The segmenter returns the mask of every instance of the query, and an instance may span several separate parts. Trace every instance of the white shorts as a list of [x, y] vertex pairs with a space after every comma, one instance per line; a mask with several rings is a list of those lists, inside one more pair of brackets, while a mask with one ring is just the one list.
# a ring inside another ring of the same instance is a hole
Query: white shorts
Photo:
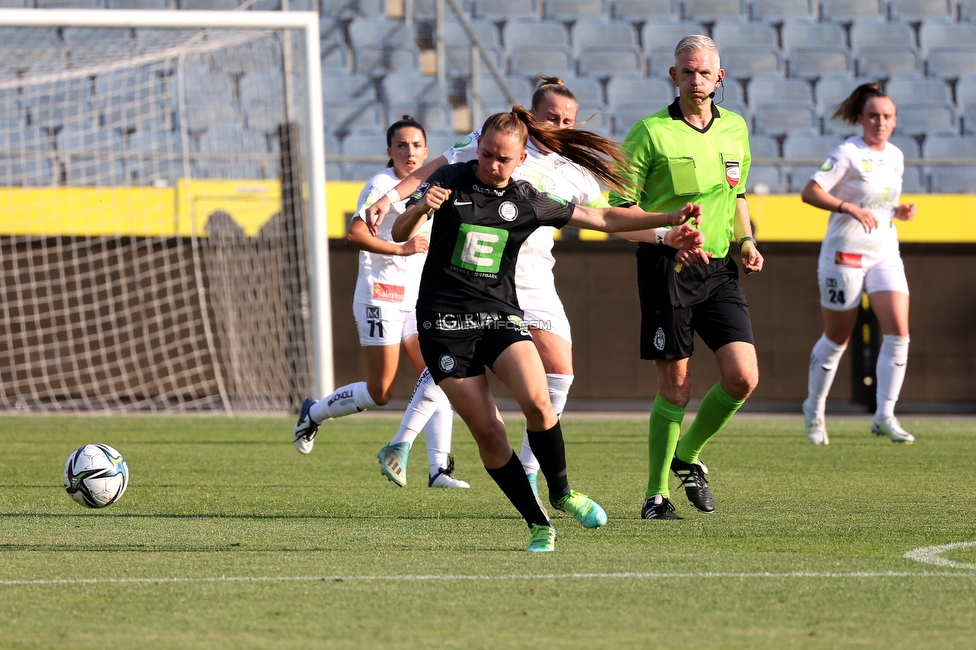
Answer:
[[362, 347], [383, 346], [398, 346], [412, 336], [417, 336], [417, 323], [415, 310], [403, 310], [393, 306], [376, 306], [356, 301], [353, 305], [353, 310], [359, 333], [360, 343]]
[[837, 311], [847, 311], [855, 308], [860, 304], [862, 291], [870, 296], [874, 292], [889, 291], [910, 294], [902, 260], [898, 252], [879, 258], [866, 255], [861, 256], [834, 250], [823, 250], [818, 265], [818, 281], [821, 298], [821, 304], [824, 308]]
[[562, 338], [572, 345], [571, 328], [563, 306], [555, 290], [548, 289], [517, 289], [517, 296], [520, 306], [524, 312], [524, 320], [530, 327], [550, 332]]

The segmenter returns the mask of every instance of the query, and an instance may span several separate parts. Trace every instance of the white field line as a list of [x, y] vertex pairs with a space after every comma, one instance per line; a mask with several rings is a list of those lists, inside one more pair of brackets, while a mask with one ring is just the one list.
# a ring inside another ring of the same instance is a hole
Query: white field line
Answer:
[[241, 583], [296, 582], [350, 582], [391, 581], [414, 582], [491, 581], [589, 580], [708, 579], [827, 579], [914, 578], [951, 577], [976, 578], [976, 572], [889, 572], [794, 572], [776, 573], [768, 572], [746, 573], [596, 573], [540, 574], [476, 575], [421, 575], [303, 576], [228, 576], [193, 578], [170, 577], [164, 578], [102, 578], [80, 579], [14, 580], [0, 580], [0, 585], [62, 585], [85, 584], [154, 584], [177, 583]]
[[951, 550], [976, 546], [976, 542], [960, 542], [939, 546], [922, 547], [905, 553], [903, 557], [920, 562], [959, 569], [964, 571], [880, 572], [714, 572], [658, 573], [633, 572], [613, 573], [521, 574], [485, 575], [436, 575], [286, 576], [226, 576], [193, 578], [181, 577], [6, 580], [0, 579], [0, 585], [61, 585], [84, 584], [150, 584], [183, 583], [349, 582], [392, 581], [415, 582], [488, 581], [591, 580], [728, 579], [854, 579], [887, 578], [976, 577], [976, 565], [956, 562], [942, 558], [941, 554]]
[[922, 547], [908, 552], [903, 557], [923, 563], [958, 569], [965, 569], [976, 570], [976, 564], [972, 564], [957, 562], [943, 558], [941, 555], [946, 552], [951, 550], [976, 546], [976, 542], [960, 542], [937, 546]]

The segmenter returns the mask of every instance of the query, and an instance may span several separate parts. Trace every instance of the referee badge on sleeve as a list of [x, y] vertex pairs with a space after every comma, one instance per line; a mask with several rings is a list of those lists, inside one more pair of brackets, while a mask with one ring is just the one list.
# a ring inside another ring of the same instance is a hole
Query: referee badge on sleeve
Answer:
[[740, 164], [736, 161], [725, 161], [726, 175], [727, 180], [732, 188], [734, 188], [738, 185], [741, 178]]

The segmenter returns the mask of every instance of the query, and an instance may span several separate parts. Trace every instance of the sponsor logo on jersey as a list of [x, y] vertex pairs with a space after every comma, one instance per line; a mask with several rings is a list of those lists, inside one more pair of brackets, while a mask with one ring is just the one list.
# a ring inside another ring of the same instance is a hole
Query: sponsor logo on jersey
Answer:
[[438, 364], [440, 368], [443, 372], [447, 373], [451, 372], [455, 368], [457, 364], [456, 359], [452, 356], [448, 354], [443, 354], [439, 359]]
[[458, 237], [452, 259], [452, 264], [457, 268], [482, 274], [489, 275], [497, 274], [500, 268], [501, 261], [509, 234], [507, 230], [469, 224], [460, 224]]
[[494, 188], [483, 187], [477, 184], [472, 184], [472, 190], [479, 193], [491, 196], [495, 196], [500, 197], [504, 195], [505, 191], [504, 189], [500, 189]]
[[819, 171], [824, 172], [828, 172], [832, 170], [836, 164], [836, 159], [832, 157], [828, 157], [825, 161], [819, 168]]
[[733, 161], [725, 161], [726, 171], [726, 177], [731, 187], [735, 187], [739, 184], [741, 177], [741, 171], [739, 162]]
[[653, 344], [655, 348], [660, 351], [664, 349], [666, 340], [665, 335], [663, 329], [659, 327], [656, 332], [653, 339]]
[[[376, 306], [368, 306], [366, 309], [366, 319], [382, 319], [381, 307]], [[375, 294], [375, 287], [374, 289], [374, 296]]]
[[373, 298], [391, 302], [403, 302], [405, 295], [405, 287], [396, 285], [386, 284], [377, 282], [373, 284]]
[[870, 159], [863, 159], [861, 162], [861, 166], [862, 172], [873, 172], [873, 161]]
[[470, 201], [464, 202], [456, 200], [455, 198], [454, 205], [457, 206], [465, 206], [470, 205], [473, 203]]
[[862, 255], [860, 254], [850, 253], [839, 251], [835, 254], [835, 265], [856, 268], [862, 268]]
[[499, 207], [498, 211], [500, 216], [504, 221], [509, 222], [514, 221], [518, 215], [518, 210], [516, 205], [509, 201], [504, 201]]

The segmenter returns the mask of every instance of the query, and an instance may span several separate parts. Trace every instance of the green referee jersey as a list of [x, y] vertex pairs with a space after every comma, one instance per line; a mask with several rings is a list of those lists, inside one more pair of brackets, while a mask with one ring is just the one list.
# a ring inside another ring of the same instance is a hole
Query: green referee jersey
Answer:
[[751, 162], [747, 125], [741, 116], [712, 104], [712, 120], [703, 131], [685, 123], [677, 99], [670, 106], [650, 115], [634, 125], [623, 142], [623, 149], [630, 159], [629, 173], [625, 174], [638, 196], [630, 196], [614, 192], [610, 194], [610, 205], [637, 204], [647, 212], [672, 212], [688, 202], [700, 204], [703, 212], [700, 227], [705, 236], [703, 250], [716, 258], [724, 258], [734, 235], [733, 229], [736, 198], [744, 195]]

